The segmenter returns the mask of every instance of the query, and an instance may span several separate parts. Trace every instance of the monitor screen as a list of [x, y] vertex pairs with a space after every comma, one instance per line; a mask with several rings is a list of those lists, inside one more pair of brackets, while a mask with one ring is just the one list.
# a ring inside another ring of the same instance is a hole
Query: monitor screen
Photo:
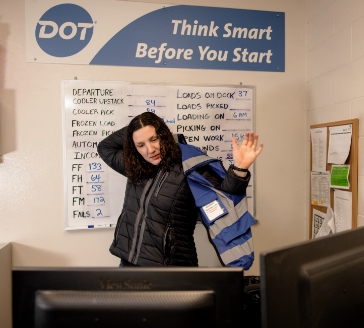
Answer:
[[244, 277], [243, 268], [135, 268], [13, 268], [13, 328], [68, 327], [89, 327], [182, 327], [244, 327]]
[[325, 327], [346, 327], [355, 328], [364, 326], [364, 227], [362, 227], [297, 244], [292, 246], [260, 254], [261, 285], [261, 306], [262, 324], [264, 328], [298, 327], [302, 328]]

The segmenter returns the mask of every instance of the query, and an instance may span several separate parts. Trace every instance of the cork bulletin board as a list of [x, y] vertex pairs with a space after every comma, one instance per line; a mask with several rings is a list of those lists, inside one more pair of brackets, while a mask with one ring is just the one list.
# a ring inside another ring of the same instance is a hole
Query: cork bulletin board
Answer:
[[[352, 128], [351, 141], [349, 153], [345, 162], [344, 165], [350, 165], [349, 176], [348, 174], [349, 187], [345, 190], [352, 193], [351, 202], [352, 213], [351, 220], [351, 228], [357, 228], [358, 187], [358, 137], [359, 119], [348, 119], [350, 120], [345, 120], [320, 124], [310, 126], [310, 130], [327, 127], [326, 149], [328, 153], [329, 149], [330, 135], [330, 128], [348, 125]], [[312, 203], [312, 183], [310, 178], [310, 203], [309, 214], [310, 212], [309, 220], [310, 218], [309, 228], [310, 238], [313, 238], [313, 212], [315, 209], [326, 214], [328, 210], [328, 207]], [[334, 193], [337, 188], [331, 187], [329, 192], [330, 194], [330, 206], [333, 211], [335, 211], [334, 197]], [[313, 160], [313, 143], [312, 136], [311, 134], [310, 143], [310, 172], [312, 172]], [[328, 162], [326, 155], [326, 171], [330, 172], [333, 164]]]

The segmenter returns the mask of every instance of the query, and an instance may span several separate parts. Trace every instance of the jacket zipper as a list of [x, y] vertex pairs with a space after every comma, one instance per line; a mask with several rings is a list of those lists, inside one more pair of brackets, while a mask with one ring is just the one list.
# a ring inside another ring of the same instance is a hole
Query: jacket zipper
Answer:
[[165, 266], [168, 266], [169, 262], [170, 264], [171, 258], [173, 257], [175, 250], [173, 249], [172, 251], [172, 246], [171, 244], [171, 249], [167, 259], [166, 248], [166, 242], [167, 236], [171, 227], [170, 222], [168, 222], [167, 227], [164, 233], [163, 240], [163, 244], [164, 258], [164, 262]]
[[170, 172], [165, 172], [161, 178], [157, 188], [154, 194], [154, 197], [157, 197], [159, 192], [161, 188], [169, 173]]
[[116, 228], [114, 234], [114, 241], [116, 245], [118, 241], [118, 233], [120, 229], [120, 227], [122, 223], [122, 218], [125, 211], [126, 210], [123, 210], [120, 215], [118, 220]]
[[147, 201], [149, 201], [148, 195], [153, 191], [151, 190], [155, 187], [155, 183], [158, 181], [160, 174], [161, 176], [161, 171], [158, 171], [156, 176], [154, 180], [149, 188], [145, 194], [145, 197], [143, 203], [141, 207], [142, 211], [143, 212], [140, 220], [138, 224], [138, 229], [137, 233], [135, 246], [133, 250], [133, 256], [131, 262], [132, 264], [136, 264], [137, 261], [138, 249], [141, 236], [141, 229], [142, 225], [145, 220], [148, 206], [147, 205]]

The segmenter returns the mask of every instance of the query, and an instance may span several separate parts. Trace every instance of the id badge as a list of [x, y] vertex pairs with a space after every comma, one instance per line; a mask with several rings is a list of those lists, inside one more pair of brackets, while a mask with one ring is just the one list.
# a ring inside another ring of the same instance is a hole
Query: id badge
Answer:
[[228, 213], [225, 207], [219, 199], [217, 199], [202, 207], [202, 211], [204, 212], [205, 216], [209, 221], [211, 223]]

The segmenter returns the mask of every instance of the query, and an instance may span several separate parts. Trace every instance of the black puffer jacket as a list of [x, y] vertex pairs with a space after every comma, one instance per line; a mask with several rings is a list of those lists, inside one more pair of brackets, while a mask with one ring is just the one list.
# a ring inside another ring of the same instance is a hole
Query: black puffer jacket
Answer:
[[[198, 214], [193, 197], [183, 173], [182, 164], [177, 164], [168, 172], [159, 171], [154, 179], [144, 181], [140, 184], [134, 183], [128, 179], [124, 199], [123, 209], [118, 221], [110, 251], [114, 255], [130, 263], [141, 266], [198, 266], [197, 255], [193, 235]], [[125, 176], [122, 147], [127, 129], [123, 128], [109, 136], [98, 144], [98, 152], [101, 158], [113, 169]]]
[[[113, 242], [110, 248], [110, 252], [124, 261], [141, 266], [198, 266], [197, 255], [193, 235], [198, 214], [194, 199], [183, 172], [182, 162], [174, 165], [169, 172], [158, 171], [154, 179], [144, 181], [140, 184], [134, 183], [128, 179], [124, 199], [123, 210], [118, 220]], [[98, 152], [100, 156], [111, 168], [125, 176], [122, 147], [126, 132], [126, 127], [117, 131], [100, 142], [98, 146]], [[205, 167], [201, 167], [200, 173], [218, 189], [234, 194], [245, 193], [250, 179], [250, 171], [244, 179], [237, 177], [230, 167], [224, 180], [222, 181]]]

